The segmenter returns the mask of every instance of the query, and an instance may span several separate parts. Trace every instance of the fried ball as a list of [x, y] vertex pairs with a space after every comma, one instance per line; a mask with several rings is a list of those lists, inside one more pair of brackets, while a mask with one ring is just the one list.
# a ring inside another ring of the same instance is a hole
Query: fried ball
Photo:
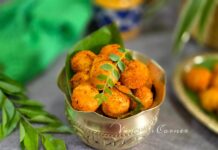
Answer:
[[205, 110], [210, 111], [214, 111], [218, 110], [218, 88], [213, 88], [213, 87], [209, 89], [200, 93], [200, 98], [202, 106]]
[[79, 52], [74, 55], [71, 59], [71, 66], [72, 70], [76, 71], [74, 72], [89, 71], [92, 65], [94, 58], [95, 60], [96, 55], [92, 52], [88, 50], [83, 50]]
[[126, 67], [124, 71], [121, 75], [121, 83], [131, 89], [135, 89], [139, 88], [144, 85], [146, 85], [147, 82], [149, 82], [149, 70], [147, 66], [141, 62], [137, 60], [132, 60]]
[[107, 71], [103, 69], [102, 68], [103, 64], [104, 65], [110, 64], [108, 65], [112, 66], [112, 68], [117, 70], [118, 71], [117, 67], [110, 61], [100, 61], [94, 64], [93, 65], [90, 71], [90, 82], [91, 82], [93, 86], [97, 87], [97, 85], [105, 85], [106, 81], [107, 80], [101, 80], [97, 77], [99, 77], [99, 75], [104, 75], [108, 77], [108, 78], [112, 80], [113, 84], [116, 84], [118, 80], [115, 78], [111, 72], [112, 71]]
[[127, 94], [127, 93], [131, 94], [132, 93], [130, 89], [129, 88], [125, 86], [120, 84], [120, 81], [119, 84], [116, 84], [116, 87], [119, 91]]
[[218, 74], [218, 62], [216, 65], [215, 63], [214, 70], [213, 68], [214, 73]]
[[111, 45], [107, 45], [102, 48], [100, 52], [100, 55], [103, 55], [107, 57], [108, 59], [110, 55], [110, 54], [114, 54], [120, 56], [122, 56], [122, 52], [119, 51], [120, 45], [116, 44], [109, 44]]
[[98, 101], [95, 97], [98, 93], [99, 95], [99, 91], [89, 83], [83, 83], [79, 85], [73, 90], [71, 98], [72, 102], [72, 107], [77, 110], [81, 111], [85, 111], [92, 112], [96, 111], [99, 105], [98, 106]]
[[80, 84], [85, 82], [89, 80], [89, 74], [86, 72], [79, 72], [77, 73], [72, 77], [70, 81], [71, 83], [72, 88], [74, 88], [78, 86]]
[[202, 91], [206, 89], [207, 89], [208, 86], [211, 79], [211, 73], [208, 69], [201, 67], [193, 67], [192, 69], [185, 74], [185, 78], [184, 78], [186, 86], [192, 90], [198, 92], [198, 91]]
[[130, 100], [128, 96], [118, 91], [118, 90], [114, 88], [110, 91], [112, 91], [112, 95], [107, 94], [106, 97], [107, 95], [107, 99], [106, 101], [102, 103], [102, 110], [107, 116], [115, 118], [120, 116], [128, 112], [130, 105]]
[[152, 77], [149, 77], [147, 83], [146, 81], [145, 86], [149, 88], [150, 90], [152, 88], [153, 82], [151, 78]]
[[218, 88], [218, 73], [216, 73], [212, 75], [211, 84], [211, 86], [216, 87]]
[[[143, 87], [136, 89], [135, 96], [139, 98], [144, 107], [143, 109], [147, 109], [151, 107], [153, 103], [153, 94], [152, 92], [148, 87], [144, 86]], [[131, 109], [132, 109], [136, 108], [137, 104], [136, 102], [132, 101], [131, 102]]]
[[104, 55], [96, 55], [98, 56], [94, 59], [93, 64], [97, 63], [101, 61], [103, 61], [110, 60]]

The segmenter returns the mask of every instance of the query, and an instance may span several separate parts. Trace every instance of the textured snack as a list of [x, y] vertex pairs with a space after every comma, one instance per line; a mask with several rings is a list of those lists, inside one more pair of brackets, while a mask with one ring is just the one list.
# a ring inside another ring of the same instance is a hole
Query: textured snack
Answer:
[[124, 71], [121, 75], [121, 83], [131, 89], [136, 89], [141, 87], [147, 83], [149, 82], [150, 75], [149, 70], [147, 66], [141, 62], [137, 60], [132, 60], [126, 67], [126, 69]]
[[120, 45], [116, 44], [109, 44], [111, 45], [107, 45], [102, 48], [100, 52], [100, 55], [106, 56], [106, 58], [109, 58], [110, 54], [116, 54], [114, 55], [122, 56], [122, 52], [119, 51]]
[[82, 111], [87, 111], [92, 112], [96, 111], [99, 106], [98, 103], [97, 99], [93, 98], [100, 92], [98, 90], [89, 83], [83, 83], [79, 85], [73, 90], [71, 97], [72, 101], [72, 107], [77, 110]]
[[200, 97], [202, 106], [205, 110], [210, 111], [218, 111], [218, 88], [211, 88], [207, 90], [202, 92], [201, 94], [200, 92]]
[[108, 99], [106, 100], [108, 101], [103, 102], [102, 105], [102, 110], [107, 116], [115, 118], [120, 116], [128, 112], [130, 105], [130, 100], [128, 96], [118, 91], [117, 89], [113, 88], [112, 91], [112, 95], [107, 94]]
[[98, 77], [100, 75], [104, 75], [111, 79], [112, 79], [113, 84], [116, 84], [118, 80], [109, 72], [111, 71], [107, 71], [102, 68], [103, 65], [108, 64], [114, 67], [112, 68], [118, 71], [117, 67], [111, 62], [113, 61], [100, 61], [98, 62], [93, 64], [93, 65], [90, 71], [90, 81], [92, 84], [92, 85], [96, 87], [98, 85], [104, 85], [106, 82], [106, 80], [99, 80]]
[[72, 70], [76, 72], [85, 71], [89, 71], [92, 65], [94, 58], [95, 60], [96, 55], [92, 52], [88, 50], [83, 50], [81, 51], [77, 53], [76, 53], [74, 57], [72, 57], [71, 62], [71, 66]]
[[[135, 95], [135, 96], [139, 98], [142, 103], [144, 108], [141, 109], [146, 109], [150, 108], [153, 102], [153, 94], [149, 88], [145, 86], [143, 86], [141, 87], [137, 89], [136, 88]], [[133, 102], [132, 100], [131, 105], [131, 109], [137, 108], [135, 107], [137, 106], [136, 102]]]
[[86, 72], [79, 72], [77, 73], [72, 77], [70, 81], [71, 83], [72, 88], [74, 88], [81, 84], [82, 83], [87, 82], [89, 79], [89, 74]]
[[211, 78], [211, 76], [212, 76], [210, 71], [206, 68], [202, 67], [194, 67], [186, 73], [185, 74], [184, 79], [185, 83], [189, 89], [190, 89], [197, 92], [205, 90], [208, 88]]

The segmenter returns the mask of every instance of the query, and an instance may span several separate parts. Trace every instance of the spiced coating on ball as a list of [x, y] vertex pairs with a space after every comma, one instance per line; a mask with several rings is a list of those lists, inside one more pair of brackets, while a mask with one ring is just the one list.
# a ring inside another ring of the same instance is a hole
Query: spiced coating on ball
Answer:
[[78, 72], [74, 75], [73, 76], [70, 81], [71, 83], [71, 87], [74, 88], [81, 84], [82, 83], [84, 83], [88, 81], [89, 79], [89, 74], [86, 72]]
[[109, 44], [111, 45], [107, 45], [102, 48], [99, 54], [102, 55], [107, 56], [105, 57], [109, 58], [110, 54], [114, 54], [118, 56], [122, 56], [122, 52], [119, 51], [120, 45], [116, 44]]
[[[144, 87], [141, 87], [137, 89], [136, 88], [135, 95], [135, 96], [139, 98], [139, 99], [143, 105], [143, 109], [142, 107], [143, 110], [148, 109], [152, 106], [153, 102], [153, 94], [151, 90], [146, 86], [142, 86]], [[133, 101], [131, 103], [131, 109], [135, 109], [137, 107], [137, 103]]]
[[129, 97], [124, 94], [116, 89], [114, 88], [111, 90], [112, 94], [113, 95], [107, 94], [106, 97], [107, 95], [107, 99], [106, 101], [102, 103], [102, 110], [104, 113], [106, 115], [113, 118], [116, 118], [121, 116], [128, 112], [130, 105], [130, 101]]
[[[118, 71], [117, 67], [111, 62], [113, 61], [100, 61], [98, 62], [93, 64], [93, 65], [90, 71], [90, 82], [91, 82], [93, 86], [97, 87], [97, 85], [105, 85], [106, 83], [106, 81], [107, 83], [109, 79], [114, 83], [112, 84], [116, 84], [118, 80], [116, 77], [115, 78], [111, 71], [104, 70], [102, 67], [104, 65], [109, 65], [114, 69]], [[104, 75], [107, 76], [108, 80], [101, 80], [97, 77], [100, 75]]]
[[98, 101], [95, 97], [98, 93], [99, 95], [99, 91], [89, 83], [83, 83], [79, 85], [73, 90], [71, 98], [72, 102], [72, 107], [77, 110], [81, 111], [94, 112], [98, 109], [99, 106]]
[[121, 73], [121, 80], [120, 78], [121, 83], [131, 89], [136, 89], [141, 87], [147, 83], [149, 82], [150, 74], [148, 67], [143, 63], [137, 60], [133, 60], [129, 62], [129, 63], [126, 67], [124, 71], [124, 72]]
[[212, 112], [213, 111], [218, 111], [218, 88], [214, 87], [213, 87], [211, 88], [210, 88], [200, 93], [200, 98], [202, 106], [205, 110]]
[[92, 65], [93, 61], [96, 57], [96, 55], [92, 52], [88, 50], [83, 50], [81, 51], [80, 51], [74, 55], [71, 59], [71, 67], [73, 71], [78, 72], [83, 72], [81, 71], [85, 72], [89, 71]]
[[193, 67], [192, 69], [185, 73], [184, 79], [185, 81], [186, 86], [190, 89], [197, 92], [205, 90], [208, 88], [211, 78], [212, 74], [211, 73], [207, 68], [201, 67]]

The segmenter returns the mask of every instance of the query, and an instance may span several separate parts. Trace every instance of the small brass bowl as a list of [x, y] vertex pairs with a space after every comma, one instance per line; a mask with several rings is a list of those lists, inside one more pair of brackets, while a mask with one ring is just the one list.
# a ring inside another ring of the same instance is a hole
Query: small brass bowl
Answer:
[[[85, 112], [74, 110], [71, 106], [71, 101], [70, 96], [65, 93], [66, 101], [66, 116], [76, 133], [84, 143], [94, 148], [104, 150], [116, 150], [127, 149], [132, 147], [136, 145], [144, 139], [152, 130], [157, 121], [160, 107], [164, 100], [165, 96], [166, 82], [166, 78], [164, 70], [157, 64], [154, 60], [150, 59], [142, 54], [135, 51], [131, 51], [133, 58], [139, 60], [143, 62], [148, 66], [151, 71], [151, 76], [154, 82], [155, 94], [154, 98], [154, 102], [151, 108], [147, 110], [142, 111], [135, 115], [122, 119], [113, 119], [102, 115], [95, 112]], [[67, 83], [59, 83], [59, 86], [62, 91], [64, 91], [64, 87]], [[63, 70], [58, 79], [63, 81], [64, 75]]]

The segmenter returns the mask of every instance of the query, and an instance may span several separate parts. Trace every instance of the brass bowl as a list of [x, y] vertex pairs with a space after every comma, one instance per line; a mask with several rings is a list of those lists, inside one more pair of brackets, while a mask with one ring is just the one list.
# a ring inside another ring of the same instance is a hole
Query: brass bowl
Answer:
[[[76, 133], [84, 143], [94, 148], [104, 150], [118, 150], [131, 148], [143, 140], [152, 130], [157, 121], [160, 107], [164, 100], [165, 95], [166, 83], [165, 72], [154, 60], [150, 59], [142, 54], [134, 51], [131, 51], [134, 59], [139, 60], [147, 64], [151, 71], [151, 74], [154, 81], [155, 92], [155, 96], [153, 106], [149, 109], [141, 112], [135, 115], [122, 119], [115, 119], [109, 118], [95, 112], [84, 112], [75, 110], [71, 107], [70, 102], [71, 101], [70, 96], [65, 93], [66, 103], [66, 116]], [[58, 85], [63, 92], [64, 90], [64, 84], [68, 84], [63, 82]], [[59, 77], [59, 80], [63, 80], [64, 76], [64, 69]]]

